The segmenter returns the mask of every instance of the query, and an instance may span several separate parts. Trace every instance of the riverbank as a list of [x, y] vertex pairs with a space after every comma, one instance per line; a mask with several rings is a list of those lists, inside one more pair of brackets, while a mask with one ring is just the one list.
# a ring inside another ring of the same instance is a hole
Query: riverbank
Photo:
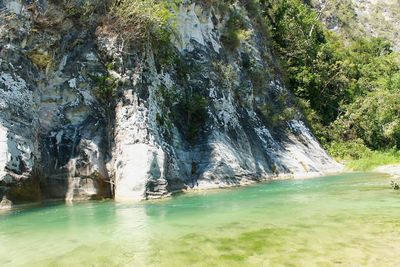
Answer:
[[[396, 150], [380, 151], [373, 151], [368, 149], [364, 150], [355, 148], [351, 149], [346, 148], [340, 151], [336, 150], [328, 149], [330, 153], [335, 159], [338, 163], [339, 162], [344, 165], [348, 171], [376, 172], [381, 172], [386, 173], [385, 166], [400, 166], [400, 151]], [[381, 171], [377, 171], [375, 170], [381, 168]]]
[[[242, 187], [280, 180], [296, 180], [316, 178], [327, 176], [344, 174], [344, 165], [338, 164], [336, 169], [330, 169], [319, 172], [302, 172], [287, 174], [272, 175], [255, 179], [240, 179], [236, 180], [234, 179], [228, 180], [224, 183], [213, 183], [209, 181], [201, 181], [193, 188], [188, 187], [187, 189], [175, 191], [165, 195], [149, 195], [142, 201], [151, 200], [157, 200], [168, 199], [176, 195], [196, 192], [224, 190], [237, 187]], [[0, 202], [0, 211], [39, 205], [51, 202], [69, 202], [62, 199], [43, 199], [42, 201], [31, 203], [12, 204], [11, 201], [4, 200]], [[84, 202], [89, 202], [92, 200], [78, 200], [73, 202], [75, 203]], [[121, 201], [125, 203], [133, 203], [139, 201]]]
[[398, 190], [400, 189], [400, 165], [384, 165], [386, 166], [381, 166], [373, 170], [379, 173], [383, 173], [391, 175], [392, 177], [391, 185], [393, 189]]
[[400, 178], [400, 164], [398, 165], [386, 165], [380, 166], [374, 169], [374, 172], [384, 173], [392, 175], [392, 176], [396, 176]]

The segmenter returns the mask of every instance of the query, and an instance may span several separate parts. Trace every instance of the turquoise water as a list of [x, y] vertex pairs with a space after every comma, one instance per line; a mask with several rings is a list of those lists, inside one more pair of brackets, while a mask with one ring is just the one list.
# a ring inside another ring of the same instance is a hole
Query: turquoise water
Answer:
[[400, 194], [390, 189], [390, 177], [374, 174], [344, 174], [314, 179], [280, 181], [227, 190], [190, 193], [166, 200], [136, 204], [122, 204], [111, 201], [82, 203], [69, 205], [56, 203], [0, 213], [0, 266], [192, 266], [400, 266]]

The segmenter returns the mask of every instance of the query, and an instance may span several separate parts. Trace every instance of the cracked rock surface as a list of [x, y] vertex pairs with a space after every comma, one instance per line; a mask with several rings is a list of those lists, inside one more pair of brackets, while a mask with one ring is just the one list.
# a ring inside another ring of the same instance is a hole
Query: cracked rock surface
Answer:
[[[268, 45], [247, 16], [246, 21], [253, 34], [234, 51], [227, 51], [222, 40], [226, 19], [213, 7], [204, 7], [186, 0], [178, 9], [176, 31], [168, 46], [179, 60], [174, 64], [164, 65], [161, 56], [150, 44], [143, 49], [127, 45], [118, 37], [99, 30], [104, 10], [100, 5], [90, 18], [75, 17], [68, 12], [63, 1], [40, 0], [22, 4], [18, 1], [0, 0], [0, 198], [3, 207], [9, 207], [12, 203], [29, 202], [47, 199], [86, 200], [113, 196], [118, 200], [135, 200], [163, 197], [188, 188], [211, 188], [233, 186], [285, 176], [296, 177], [312, 176], [339, 170], [340, 166], [324, 151], [308, 128], [291, 95], [283, 85], [274, 65], [273, 57]], [[96, 91], [114, 85], [116, 90], [112, 100], [100, 99]], [[258, 75], [255, 69], [263, 72]]]

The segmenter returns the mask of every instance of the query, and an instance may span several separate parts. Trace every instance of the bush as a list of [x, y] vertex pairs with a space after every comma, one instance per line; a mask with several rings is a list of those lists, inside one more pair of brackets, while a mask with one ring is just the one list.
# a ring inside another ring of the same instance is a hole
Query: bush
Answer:
[[118, 81], [110, 76], [92, 76], [92, 81], [93, 79], [96, 84], [94, 88], [94, 94], [100, 102], [106, 103], [107, 105], [111, 104], [115, 97], [116, 91], [118, 85]]
[[131, 41], [142, 42], [147, 40], [162, 39], [168, 38], [174, 28], [174, 14], [172, 10], [177, 8], [177, 5], [183, 1], [179, 0], [170, 1], [142, 0], [114, 0], [111, 5], [106, 27], [110, 30], [115, 31], [125, 39]]
[[237, 10], [233, 10], [229, 18], [226, 23], [225, 30], [221, 38], [223, 45], [232, 51], [236, 50], [240, 46], [241, 42], [246, 41], [251, 36], [252, 32], [247, 29], [244, 19], [243, 15]]
[[217, 62], [213, 62], [213, 66], [221, 82], [223, 88], [227, 90], [232, 90], [235, 83], [237, 82], [238, 78], [238, 74], [237, 72], [231, 64], [223, 62], [224, 61], [219, 61]]
[[346, 142], [340, 142], [334, 141], [327, 145], [327, 148], [330, 154], [335, 158], [339, 160], [352, 160], [364, 158], [371, 156], [372, 152], [369, 148], [364, 145], [362, 140], [358, 139], [358, 140]]
[[247, 74], [252, 84], [253, 88], [255, 94], [261, 94], [263, 89], [264, 90], [265, 90], [269, 77], [268, 68], [267, 68], [263, 66], [257, 66], [256, 64], [252, 64], [247, 70]]
[[362, 171], [366, 171], [371, 170], [378, 166], [392, 164], [400, 164], [400, 151], [393, 149], [379, 151], [370, 149], [364, 145], [362, 140], [358, 139], [358, 140], [343, 142], [339, 142], [335, 141], [330, 143], [327, 147], [330, 154], [338, 160], [347, 162], [347, 167], [353, 170]]
[[73, 17], [75, 19], [82, 19], [86, 22], [90, 24], [89, 19], [93, 18], [96, 13], [102, 13], [106, 5], [106, 1], [104, 0], [84, 0], [82, 1], [76, 0], [72, 1], [64, 1], [64, 8], [66, 12], [69, 17]]
[[265, 1], [263, 5], [266, 16], [266, 20], [271, 26], [269, 30], [276, 50], [281, 60], [286, 84], [293, 93], [299, 98], [306, 116], [319, 140], [328, 147], [335, 156], [342, 157], [349, 151], [356, 154], [349, 156], [353, 158], [361, 158], [370, 150], [386, 150], [394, 147], [400, 150], [400, 54], [392, 51], [391, 45], [388, 41], [381, 38], [354, 38], [344, 41], [342, 37], [328, 31], [318, 20], [316, 12], [301, 1], [295, 0]]
[[347, 106], [347, 112], [336, 121], [333, 125], [334, 132], [337, 133], [337, 139], [350, 140], [357, 138], [361, 138], [365, 144], [374, 149], [388, 149], [394, 147], [400, 150], [400, 92], [392, 92], [384, 90], [379, 90], [374, 92], [370, 93], [363, 97], [359, 97], [356, 101]]
[[31, 60], [38, 68], [43, 70], [45, 69], [53, 63], [53, 59], [47, 52], [43, 52], [38, 50], [34, 50], [28, 54], [28, 56]]

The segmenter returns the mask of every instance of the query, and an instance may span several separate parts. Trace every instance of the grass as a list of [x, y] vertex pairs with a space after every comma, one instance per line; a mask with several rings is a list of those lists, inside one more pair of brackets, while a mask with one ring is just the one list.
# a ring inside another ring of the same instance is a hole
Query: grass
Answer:
[[164, 0], [160, 1], [156, 0], [112, 0], [110, 6], [110, 10], [107, 22], [103, 30], [110, 31], [115, 31], [126, 40], [128, 40], [140, 44], [146, 42], [149, 38], [154, 41], [165, 40], [169, 40], [170, 35], [175, 29], [175, 18], [178, 5], [183, 2], [180, 0]]
[[357, 171], [369, 171], [374, 169], [379, 166], [388, 165], [400, 164], [400, 151], [391, 150], [389, 151], [374, 151], [367, 155], [358, 159], [354, 159], [346, 161], [346, 165], [349, 169]]
[[335, 141], [325, 145], [325, 147], [331, 155], [333, 157], [338, 161], [344, 163], [348, 169], [355, 171], [370, 171], [380, 166], [387, 165], [391, 165], [400, 164], [400, 150], [394, 148], [386, 150], [372, 150], [364, 145], [362, 140], [358, 139], [358, 140], [347, 141], [343, 142], [337, 142]]

